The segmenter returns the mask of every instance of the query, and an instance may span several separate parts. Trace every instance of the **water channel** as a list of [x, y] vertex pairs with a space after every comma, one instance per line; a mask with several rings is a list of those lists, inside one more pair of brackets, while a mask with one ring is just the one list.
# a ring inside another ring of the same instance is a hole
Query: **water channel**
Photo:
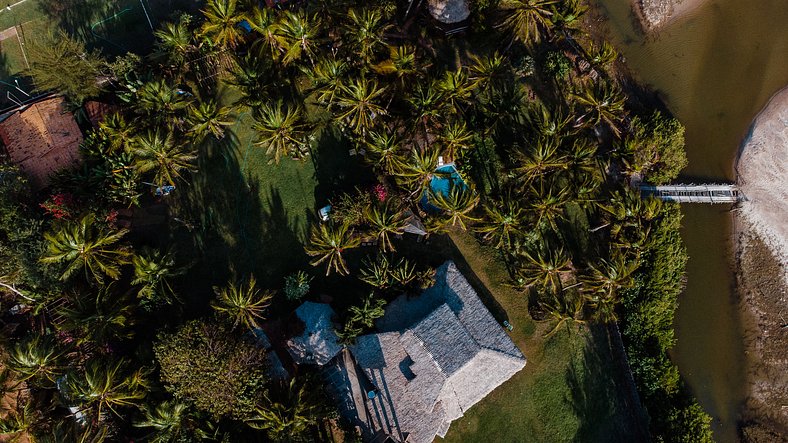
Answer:
[[[773, 94], [788, 83], [788, 3], [784, 0], [709, 0], [690, 10], [653, 35], [646, 38], [637, 31], [632, 17], [630, 0], [596, 0], [607, 16], [610, 36], [640, 80], [657, 90], [675, 115], [686, 127], [686, 145], [690, 164], [683, 173], [683, 181], [734, 180], [733, 164], [739, 146], [753, 118]], [[733, 286], [731, 236], [731, 218], [727, 207], [717, 206], [686, 205], [682, 234], [690, 256], [687, 287], [681, 298], [675, 324], [678, 343], [673, 354], [674, 360], [703, 407], [714, 417], [715, 441], [736, 442], [736, 421], [738, 410], [745, 393], [745, 365], [740, 322]]]

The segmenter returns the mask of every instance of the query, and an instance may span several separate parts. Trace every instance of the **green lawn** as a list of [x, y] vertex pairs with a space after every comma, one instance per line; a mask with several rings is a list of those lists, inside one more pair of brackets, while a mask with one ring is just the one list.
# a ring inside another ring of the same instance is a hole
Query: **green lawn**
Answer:
[[[210, 286], [222, 283], [233, 274], [240, 276], [254, 274], [263, 287], [280, 289], [287, 274], [303, 269], [318, 275], [323, 269], [312, 268], [303, 247], [311, 225], [317, 221], [317, 209], [327, 204], [330, 198], [357, 185], [366, 185], [370, 177], [357, 158], [350, 157], [348, 143], [327, 129], [312, 143], [312, 154], [303, 160], [281, 159], [279, 164], [272, 163], [264, 148], [255, 146], [256, 133], [252, 127], [254, 120], [246, 110], [236, 115], [236, 122], [228, 128], [226, 137], [205, 155], [197, 173], [174, 202], [175, 217], [187, 228], [175, 231], [177, 244], [192, 244], [192, 248], [185, 255], [205, 257], [200, 267], [192, 269], [185, 282], [194, 292], [209, 297]], [[235, 91], [220, 88], [220, 102], [227, 104], [235, 100]]]
[[[451, 234], [456, 251], [455, 260], [474, 285], [482, 290], [481, 296], [499, 320], [507, 319], [514, 327], [511, 336], [528, 358], [526, 368], [468, 411], [465, 416], [453, 423], [446, 438], [445, 442], [587, 442], [646, 441], [644, 434], [646, 428], [643, 410], [627, 406], [631, 400], [627, 398], [620, 387], [625, 385], [625, 371], [611, 352], [609, 339], [605, 328], [585, 328], [581, 333], [561, 331], [545, 341], [543, 335], [553, 324], [535, 323], [528, 314], [525, 296], [505, 285], [506, 275], [493, 250], [479, 245], [469, 234]], [[489, 296], [496, 300], [491, 306]]]

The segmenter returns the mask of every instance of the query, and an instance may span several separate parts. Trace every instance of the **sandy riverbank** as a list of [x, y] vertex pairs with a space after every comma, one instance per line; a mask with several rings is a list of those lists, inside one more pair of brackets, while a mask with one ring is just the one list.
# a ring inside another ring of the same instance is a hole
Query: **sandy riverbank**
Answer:
[[737, 181], [747, 200], [741, 204], [740, 215], [763, 240], [775, 256], [783, 265], [780, 271], [784, 284], [788, 286], [788, 245], [788, 86], [773, 96], [754, 121], [739, 153], [736, 166]]
[[788, 147], [788, 86], [775, 95], [756, 118], [742, 146], [737, 163], [738, 182], [749, 201], [743, 203], [735, 216], [736, 230], [737, 291], [739, 295], [744, 326], [747, 360], [748, 396], [741, 414], [741, 434], [745, 442], [788, 442], [788, 211]]
[[710, 0], [632, 0], [635, 15], [645, 32], [653, 32], [682, 17], [685, 16], [699, 8]]

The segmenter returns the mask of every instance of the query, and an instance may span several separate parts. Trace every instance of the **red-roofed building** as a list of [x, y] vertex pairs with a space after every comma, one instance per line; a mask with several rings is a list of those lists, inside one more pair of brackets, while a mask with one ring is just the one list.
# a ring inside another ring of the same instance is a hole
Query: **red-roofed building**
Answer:
[[50, 97], [13, 112], [0, 122], [0, 137], [4, 145], [4, 149], [11, 163], [19, 166], [21, 170], [27, 174], [34, 189], [38, 190], [48, 186], [50, 177], [53, 173], [79, 165], [81, 158], [79, 148], [83, 136], [72, 113], [66, 109], [64, 97]]

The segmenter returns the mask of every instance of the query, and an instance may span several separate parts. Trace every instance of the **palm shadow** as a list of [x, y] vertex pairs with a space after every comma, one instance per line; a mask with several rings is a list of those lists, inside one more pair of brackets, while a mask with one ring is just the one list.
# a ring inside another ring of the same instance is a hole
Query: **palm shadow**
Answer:
[[588, 328], [590, 336], [579, 359], [574, 359], [568, 367], [565, 378], [571, 394], [565, 401], [579, 419], [580, 425], [573, 439], [576, 442], [616, 442], [649, 441], [646, 413], [641, 405], [634, 387], [627, 375], [628, 368], [622, 354], [623, 348], [619, 350], [608, 328], [603, 325], [593, 325]]
[[338, 130], [332, 127], [328, 127], [320, 132], [311, 157], [315, 170], [315, 177], [317, 184], [314, 191], [315, 200], [320, 207], [332, 197], [351, 190], [357, 186], [369, 185], [375, 182], [375, 177], [370, 168], [362, 164], [363, 155], [350, 156], [350, 150], [353, 146]]
[[229, 130], [227, 136], [202, 155], [199, 170], [173, 203], [172, 241], [178, 244], [183, 256], [188, 258], [194, 264], [181, 280], [187, 315], [205, 314], [213, 294], [212, 287], [225, 285], [229, 279], [254, 275], [263, 288], [279, 289], [284, 277], [288, 273], [305, 266], [307, 261], [300, 239], [294, 228], [297, 219], [285, 209], [279, 190], [270, 187], [262, 197], [258, 180], [241, 166], [239, 159], [239, 144], [236, 134]]

